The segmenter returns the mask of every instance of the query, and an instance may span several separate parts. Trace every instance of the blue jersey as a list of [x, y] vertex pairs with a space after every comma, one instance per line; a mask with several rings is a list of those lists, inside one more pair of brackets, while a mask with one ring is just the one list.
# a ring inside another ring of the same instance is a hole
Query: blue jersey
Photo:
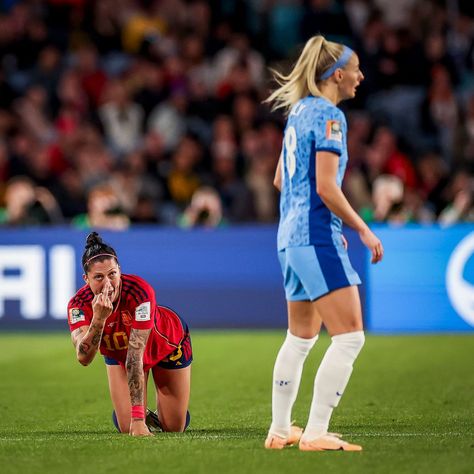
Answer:
[[316, 192], [316, 176], [315, 159], [317, 151], [328, 151], [338, 155], [337, 185], [341, 187], [348, 159], [346, 138], [347, 132], [347, 123], [342, 111], [325, 98], [309, 96], [300, 100], [292, 107], [286, 125], [282, 148], [281, 161], [282, 180], [280, 202], [280, 220], [278, 232], [278, 251], [286, 248], [311, 245], [322, 246], [341, 244], [342, 220], [328, 209]]

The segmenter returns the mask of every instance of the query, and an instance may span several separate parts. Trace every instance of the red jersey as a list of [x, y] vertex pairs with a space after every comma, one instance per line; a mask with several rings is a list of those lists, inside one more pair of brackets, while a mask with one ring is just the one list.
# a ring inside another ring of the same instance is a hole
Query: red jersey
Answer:
[[[150, 369], [179, 349], [185, 336], [185, 331], [180, 319], [176, 313], [168, 308], [156, 305], [154, 289], [144, 280], [138, 276], [121, 274], [121, 287], [119, 299], [114, 304], [114, 311], [106, 320], [99, 348], [102, 355], [115, 359], [124, 367], [126, 359], [131, 328], [142, 329], [151, 329], [145, 350], [143, 361], [144, 370]], [[68, 321], [71, 332], [80, 327], [91, 324], [93, 314], [92, 303], [94, 295], [89, 286], [85, 284], [68, 303]]]

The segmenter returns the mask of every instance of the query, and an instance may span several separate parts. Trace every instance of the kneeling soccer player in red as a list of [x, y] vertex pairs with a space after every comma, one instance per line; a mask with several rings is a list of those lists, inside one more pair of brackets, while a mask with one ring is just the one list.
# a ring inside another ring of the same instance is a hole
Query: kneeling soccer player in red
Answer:
[[[103, 242], [97, 233], [93, 232], [87, 238], [82, 261], [85, 284], [68, 303], [68, 320], [78, 360], [84, 366], [90, 364], [99, 349], [105, 360], [111, 398], [114, 407], [113, 420], [118, 431], [135, 436], [149, 436], [154, 431], [185, 431], [190, 419], [188, 410], [192, 354], [191, 341], [187, 324], [171, 309], [156, 304], [154, 290], [147, 282], [138, 276], [122, 274], [115, 250]], [[151, 369], [155, 385], [157, 398], [157, 413], [146, 409], [146, 384]]]

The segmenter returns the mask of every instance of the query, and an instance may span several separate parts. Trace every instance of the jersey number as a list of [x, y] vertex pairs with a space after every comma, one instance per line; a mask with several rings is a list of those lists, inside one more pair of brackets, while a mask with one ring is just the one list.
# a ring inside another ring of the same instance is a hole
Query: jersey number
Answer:
[[290, 180], [295, 173], [296, 169], [296, 158], [295, 153], [297, 146], [297, 138], [295, 128], [291, 125], [285, 132], [284, 140], [284, 144], [286, 153], [286, 166]]
[[110, 335], [103, 335], [102, 338], [106, 346], [109, 351], [123, 350], [128, 348], [128, 340], [126, 332], [117, 332], [112, 334], [112, 342]]

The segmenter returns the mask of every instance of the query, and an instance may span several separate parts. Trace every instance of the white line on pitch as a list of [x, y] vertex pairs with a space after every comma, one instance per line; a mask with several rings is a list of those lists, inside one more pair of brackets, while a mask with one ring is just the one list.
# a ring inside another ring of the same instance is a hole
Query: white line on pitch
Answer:
[[[382, 438], [387, 437], [451, 437], [472, 436], [474, 433], [443, 432], [424, 432], [414, 433], [407, 432], [403, 433], [348, 433], [343, 436], [346, 437], [354, 438], [361, 437], [378, 437]], [[47, 438], [30, 435], [21, 438], [17, 437], [13, 438], [5, 437], [0, 437], [0, 442], [23, 442], [27, 440], [42, 442], [48, 442], [58, 440], [69, 440], [84, 436], [88, 440], [111, 440], [118, 439], [118, 437], [108, 435], [100, 436], [91, 436], [84, 433], [80, 435], [58, 436], [52, 436]], [[203, 440], [248, 439], [250, 440], [254, 438], [253, 436], [234, 434], [222, 434], [218, 435], [212, 434], [194, 434], [191, 432], [184, 438], [190, 440]], [[173, 436], [168, 436], [161, 438], [165, 440], [182, 439], [182, 436], [177, 435]], [[160, 439], [160, 434], [155, 437]]]

